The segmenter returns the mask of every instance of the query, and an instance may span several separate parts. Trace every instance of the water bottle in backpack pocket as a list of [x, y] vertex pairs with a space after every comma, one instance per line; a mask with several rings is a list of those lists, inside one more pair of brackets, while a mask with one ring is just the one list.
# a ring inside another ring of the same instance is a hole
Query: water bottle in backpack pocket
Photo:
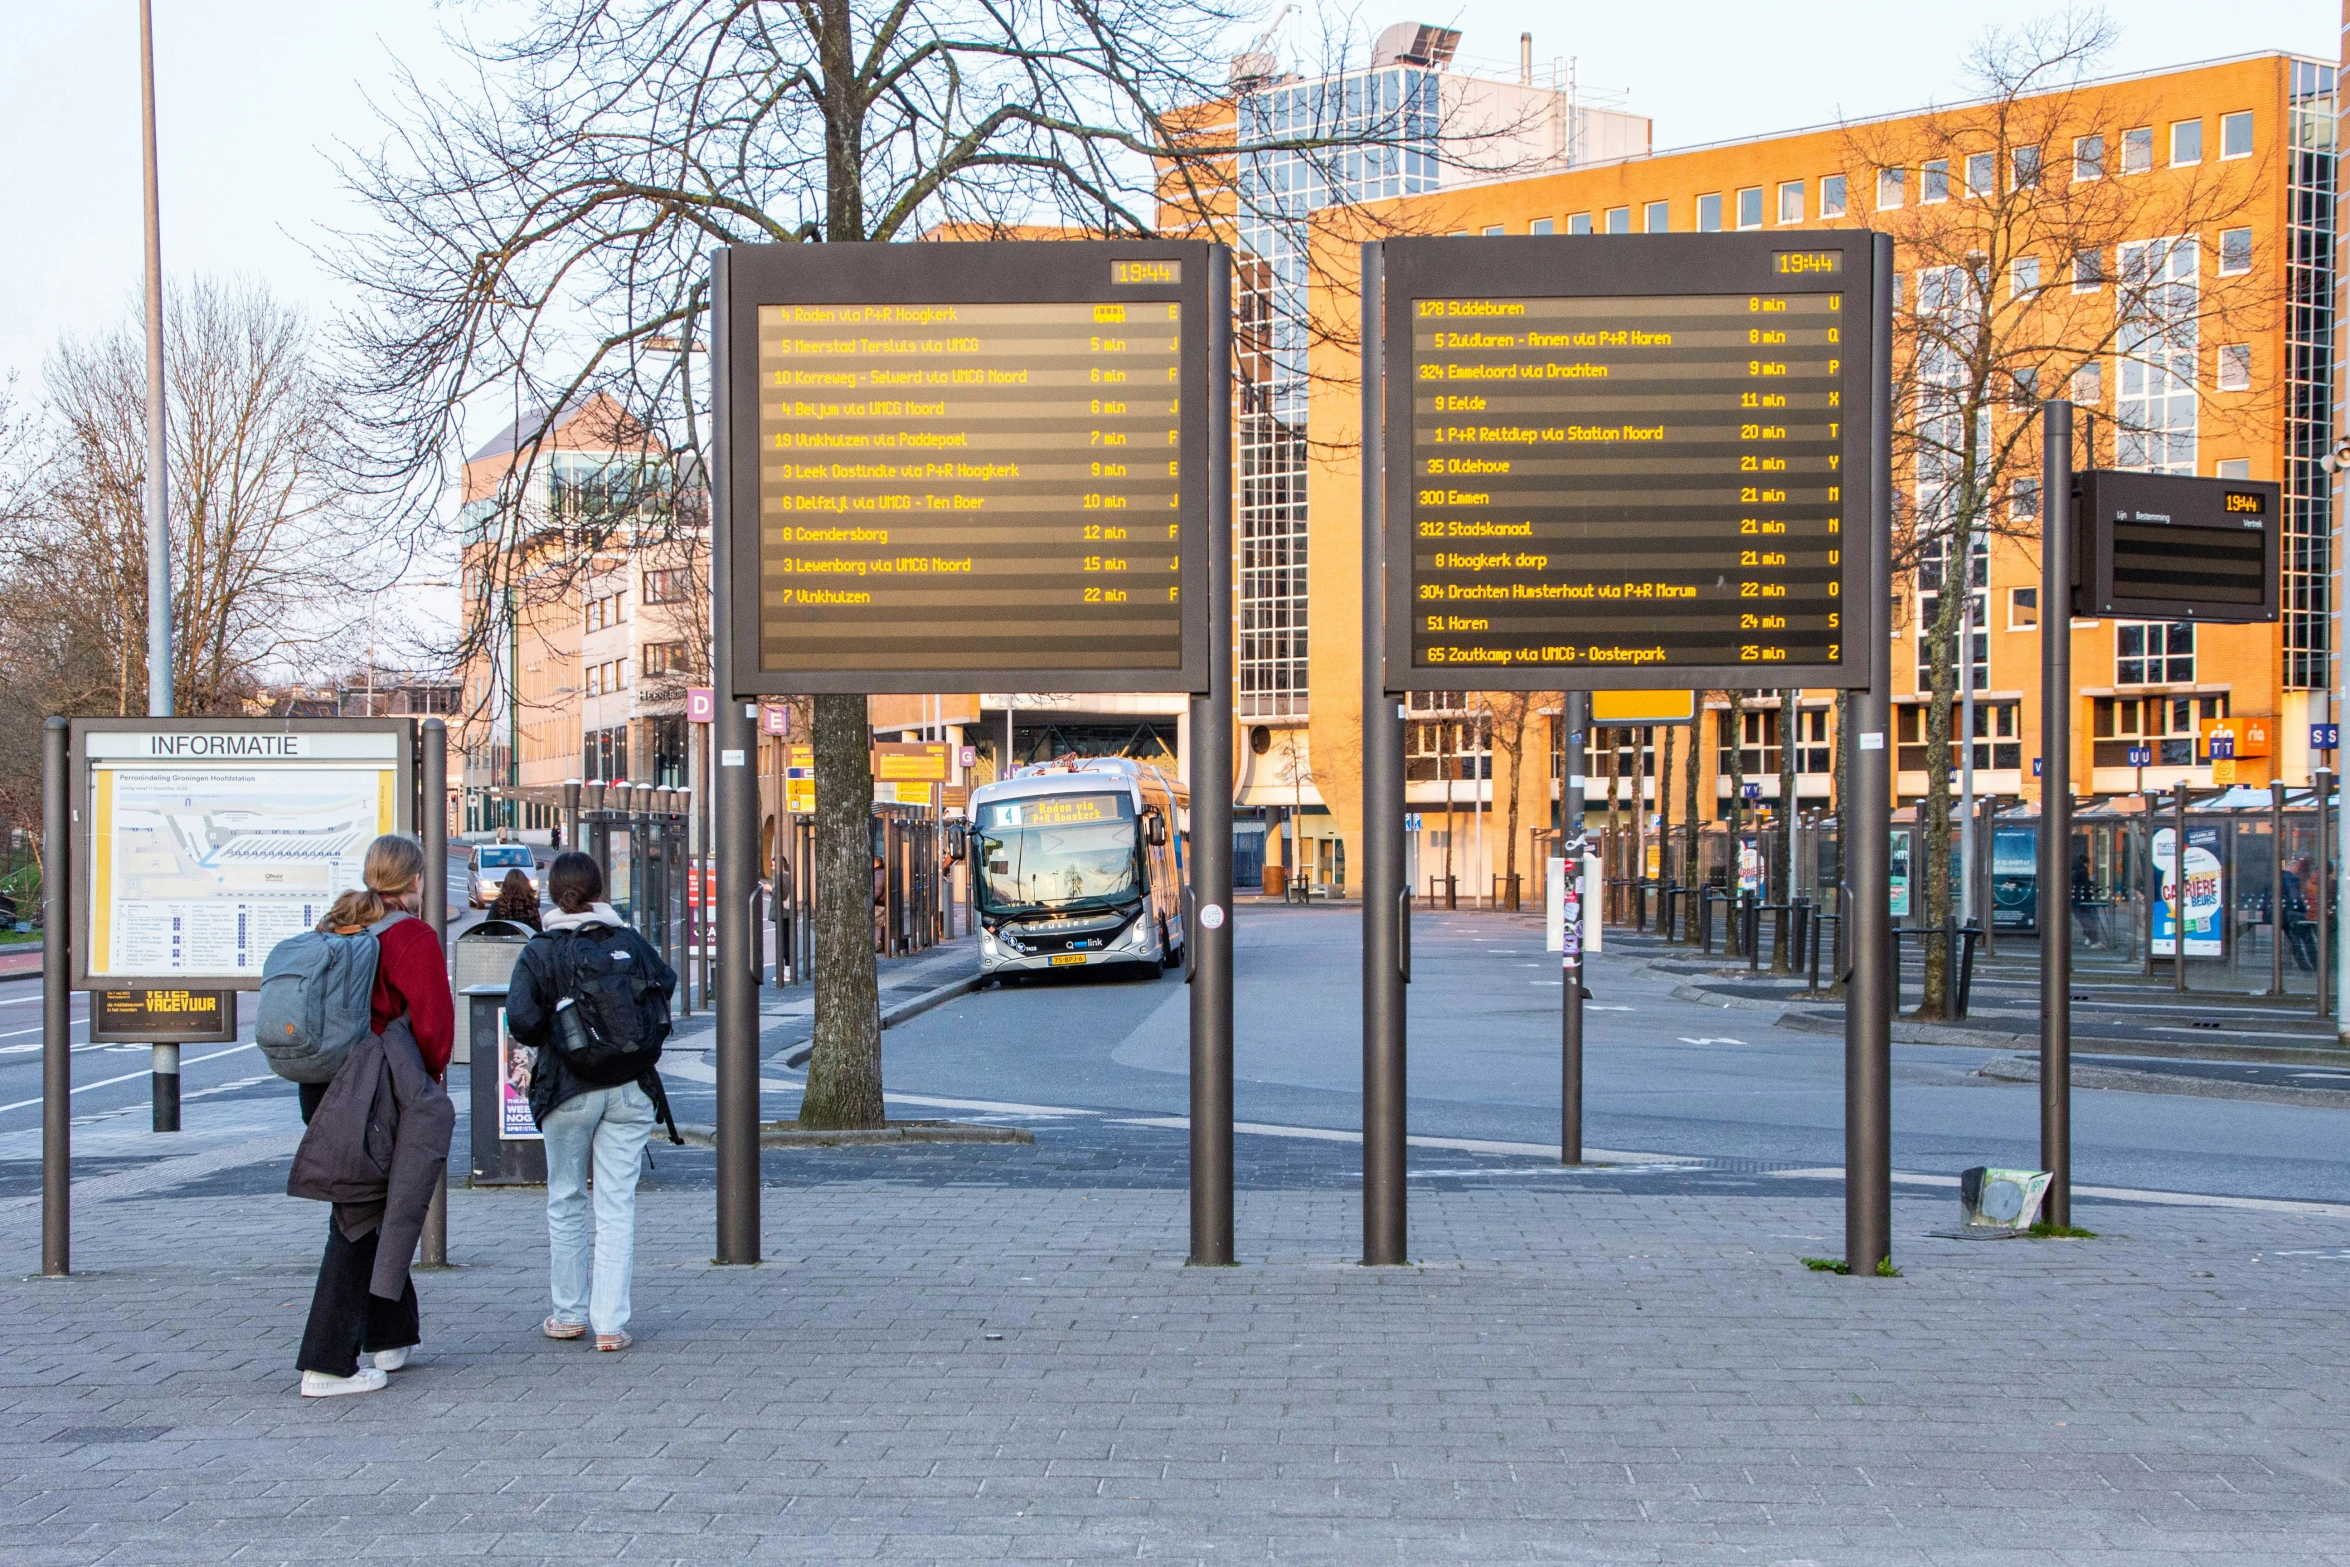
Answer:
[[371, 1001], [380, 953], [377, 937], [393, 923], [410, 915], [396, 912], [359, 933], [344, 936], [310, 930], [280, 941], [266, 957], [258, 1000], [255, 1042], [274, 1073], [295, 1083], [331, 1083], [359, 1038], [371, 1028]]

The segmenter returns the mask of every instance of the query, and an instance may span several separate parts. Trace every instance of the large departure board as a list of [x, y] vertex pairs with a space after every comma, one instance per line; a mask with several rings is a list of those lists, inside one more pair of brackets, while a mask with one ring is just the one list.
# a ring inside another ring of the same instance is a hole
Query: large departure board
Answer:
[[1879, 337], [1870, 235], [1821, 233], [1390, 241], [1383, 249], [1389, 684], [1397, 689], [1865, 684], [1873, 531], [1874, 346]]
[[1229, 330], [1210, 318], [1209, 246], [1072, 243], [785, 246], [731, 253], [734, 431], [751, 456], [736, 456], [731, 535], [740, 549], [733, 587], [746, 690], [1189, 690], [1204, 687], [1203, 614], [1209, 514], [1207, 342]]

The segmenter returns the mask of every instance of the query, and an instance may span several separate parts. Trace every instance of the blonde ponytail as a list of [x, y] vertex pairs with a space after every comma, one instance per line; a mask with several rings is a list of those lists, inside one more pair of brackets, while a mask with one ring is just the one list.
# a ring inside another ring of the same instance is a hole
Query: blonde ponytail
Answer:
[[364, 890], [349, 891], [340, 895], [316, 928], [322, 932], [348, 933], [375, 924], [392, 911], [391, 898], [407, 895], [419, 886], [426, 866], [422, 849], [414, 839], [396, 834], [381, 835], [370, 844], [363, 861]]

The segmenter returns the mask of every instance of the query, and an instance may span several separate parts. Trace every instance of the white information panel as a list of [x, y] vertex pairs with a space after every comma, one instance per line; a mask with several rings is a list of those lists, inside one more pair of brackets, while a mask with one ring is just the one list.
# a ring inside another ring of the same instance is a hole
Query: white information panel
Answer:
[[273, 945], [316, 924], [339, 892], [359, 887], [365, 850], [377, 835], [400, 830], [404, 765], [398, 735], [388, 731], [197, 735], [119, 730], [84, 735], [88, 780], [86, 971], [92, 976], [256, 981]]

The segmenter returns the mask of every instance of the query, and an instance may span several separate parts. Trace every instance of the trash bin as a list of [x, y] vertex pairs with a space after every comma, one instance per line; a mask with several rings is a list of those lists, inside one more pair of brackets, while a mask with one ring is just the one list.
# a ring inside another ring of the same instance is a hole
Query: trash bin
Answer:
[[468, 986], [462, 991], [468, 1014], [467, 1036], [480, 1047], [470, 1068], [470, 1186], [543, 1185], [547, 1177], [543, 1137], [530, 1118], [527, 1095], [532, 1052], [507, 1040], [504, 1028], [506, 984]]
[[1271, 900], [1285, 897], [1288, 873], [1287, 868], [1278, 864], [1267, 864], [1262, 871], [1262, 895]]
[[[450, 945], [450, 981], [453, 992], [461, 994], [476, 986], [489, 985], [504, 990], [521, 950], [534, 933], [524, 925], [508, 920], [485, 920], [461, 932]], [[451, 1060], [460, 1064], [471, 1064], [469, 1031], [460, 1029]]]

